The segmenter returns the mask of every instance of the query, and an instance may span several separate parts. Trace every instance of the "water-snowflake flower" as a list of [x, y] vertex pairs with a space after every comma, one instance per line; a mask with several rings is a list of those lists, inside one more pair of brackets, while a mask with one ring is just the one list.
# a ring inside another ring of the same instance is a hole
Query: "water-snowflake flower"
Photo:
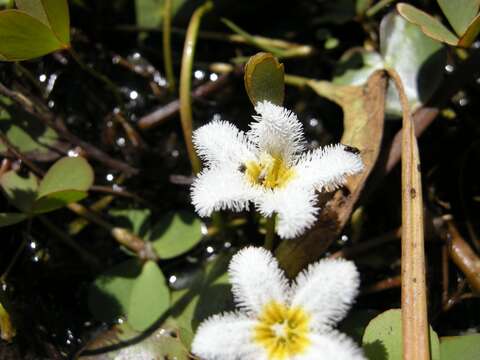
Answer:
[[195, 180], [192, 186], [192, 202], [200, 216], [209, 216], [215, 211], [229, 209], [235, 211], [242, 211], [249, 208], [249, 203], [253, 202], [260, 213], [267, 217], [277, 214], [276, 231], [281, 238], [291, 238], [300, 235], [315, 222], [318, 210], [315, 191], [334, 190], [345, 183], [347, 176], [360, 172], [363, 168], [361, 157], [357, 150], [341, 144], [332, 145], [305, 152], [306, 144], [302, 124], [294, 113], [280, 106], [265, 101], [257, 104], [255, 108], [258, 115], [254, 116], [248, 132], [241, 131], [227, 121], [215, 120], [194, 131], [193, 141], [199, 156], [205, 161], [205, 168]]
[[235, 254], [229, 265], [229, 274], [235, 302], [239, 311], [212, 316], [200, 324], [192, 344], [193, 353], [206, 360], [312, 360], [316, 359], [329, 360], [364, 360], [361, 349], [347, 336], [335, 330], [334, 326], [346, 315], [358, 292], [359, 282], [359, 275], [353, 262], [339, 259], [326, 259], [309, 266], [304, 272], [300, 273], [292, 284], [288, 282], [271, 253], [262, 248], [248, 247]]

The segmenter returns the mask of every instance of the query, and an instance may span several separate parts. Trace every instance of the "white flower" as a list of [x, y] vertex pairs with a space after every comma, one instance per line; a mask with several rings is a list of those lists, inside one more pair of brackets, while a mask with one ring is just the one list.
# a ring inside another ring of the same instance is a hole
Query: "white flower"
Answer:
[[316, 360], [364, 360], [361, 349], [349, 338], [333, 329], [334, 325], [344, 318], [358, 292], [359, 282], [359, 275], [353, 262], [339, 259], [328, 259], [319, 261], [300, 274], [294, 283], [290, 285], [270, 252], [262, 248], [249, 247], [240, 251], [232, 258], [229, 269], [229, 274], [235, 301], [239, 308], [237, 312], [213, 316], [200, 324], [192, 344], [192, 352], [204, 360]]
[[248, 132], [244, 133], [228, 122], [215, 120], [195, 131], [193, 141], [199, 155], [205, 162], [205, 168], [195, 180], [192, 186], [192, 202], [200, 216], [209, 216], [215, 211], [227, 209], [240, 211], [248, 209], [250, 200], [261, 214], [268, 217], [274, 213], [279, 214], [276, 231], [281, 238], [291, 238], [300, 235], [315, 222], [317, 212], [315, 191], [332, 190], [344, 184], [347, 176], [360, 172], [364, 167], [358, 152], [341, 144], [333, 145], [304, 153], [306, 144], [301, 123], [295, 114], [280, 106], [265, 101], [257, 104], [255, 110], [259, 115], [255, 116]]

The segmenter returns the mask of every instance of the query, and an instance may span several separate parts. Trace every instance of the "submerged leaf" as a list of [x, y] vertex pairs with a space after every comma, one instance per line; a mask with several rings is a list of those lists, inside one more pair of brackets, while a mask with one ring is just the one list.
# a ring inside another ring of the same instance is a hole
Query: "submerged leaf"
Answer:
[[[137, 25], [141, 27], [153, 28], [158, 27], [163, 24], [163, 16], [165, 0], [135, 0], [135, 4], [136, 20]], [[172, 12], [171, 16], [173, 18], [187, 0], [172, 0]]]

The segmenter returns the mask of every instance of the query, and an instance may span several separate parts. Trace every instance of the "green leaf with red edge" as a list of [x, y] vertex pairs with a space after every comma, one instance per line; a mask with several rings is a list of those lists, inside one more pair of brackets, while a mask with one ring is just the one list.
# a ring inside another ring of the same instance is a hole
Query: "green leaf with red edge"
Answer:
[[476, 0], [437, 0], [438, 4], [452, 27], [460, 38], [463, 36], [474, 19], [477, 15], [480, 7], [480, 1]]

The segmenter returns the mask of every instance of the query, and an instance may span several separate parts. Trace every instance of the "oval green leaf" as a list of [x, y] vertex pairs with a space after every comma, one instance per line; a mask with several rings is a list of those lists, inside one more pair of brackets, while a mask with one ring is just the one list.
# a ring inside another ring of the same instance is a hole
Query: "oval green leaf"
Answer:
[[256, 106], [258, 102], [266, 100], [278, 105], [282, 105], [284, 98], [284, 90], [285, 86], [284, 79], [284, 68], [272, 54], [261, 52], [251, 57], [245, 66], [244, 82], [247, 93], [253, 105]]
[[16, 224], [26, 219], [28, 215], [21, 213], [0, 213], [0, 228]]
[[164, 276], [157, 264], [152, 261], [147, 261], [144, 265], [141, 273], [137, 280], [135, 281], [131, 290], [130, 300], [128, 305], [127, 318], [129, 323], [135, 330], [142, 331], [147, 329], [155, 323], [168, 310], [170, 303], [170, 293]]
[[69, 47], [70, 39], [70, 25], [69, 12], [67, 0], [15, 0], [16, 4], [19, 9], [40, 21], [50, 28], [55, 36], [62, 45], [64, 47]]
[[94, 178], [93, 170], [87, 161], [81, 157], [64, 157], [53, 164], [45, 175], [40, 184], [38, 190], [38, 199], [53, 193], [56, 193], [67, 190], [87, 191], [92, 186]]
[[167, 259], [175, 257], [188, 251], [201, 241], [203, 236], [201, 231], [202, 223], [194, 214], [184, 211], [174, 213], [170, 213], [165, 216], [153, 227], [148, 239], [152, 241], [154, 249], [160, 258]]
[[479, 15], [473, 19], [472, 23], [471, 23], [466, 31], [460, 39], [459, 44], [457, 45], [464, 47], [470, 47], [480, 32], [480, 15]]
[[50, 28], [35, 18], [21, 11], [15, 10], [6, 10], [0, 12], [0, 59], [7, 61], [19, 61], [39, 57], [62, 48], [61, 44], [52, 32]]
[[[403, 360], [402, 337], [402, 322], [400, 309], [392, 309], [384, 312], [373, 319], [368, 325], [365, 331], [362, 341], [362, 346], [366, 357], [370, 360]], [[432, 360], [440, 360], [440, 346], [438, 336], [430, 326], [430, 351]]]
[[28, 213], [30, 212], [34, 201], [37, 195], [38, 180], [37, 180], [36, 176], [30, 173], [25, 177], [20, 176], [14, 171], [10, 171], [1, 176], [0, 183], [7, 198], [10, 203], [23, 212]]
[[440, 344], [441, 360], [456, 360], [461, 358], [463, 360], [476, 360], [480, 359], [480, 334], [473, 334], [458, 336], [446, 337], [442, 337]]
[[450, 24], [460, 38], [466, 32], [469, 26], [478, 13], [480, 5], [480, 2], [477, 0], [437, 0], [440, 7]]
[[458, 44], [458, 39], [455, 35], [436, 19], [430, 15], [408, 4], [404, 3], [397, 4], [397, 9], [401, 16], [410, 22], [420, 26], [421, 30], [428, 36], [439, 41], [455, 46]]
[[138, 236], [143, 237], [147, 231], [149, 227], [149, 219], [151, 213], [149, 209], [109, 209], [109, 215], [113, 217], [114, 223], [118, 226], [125, 228], [131, 231]]
[[52, 211], [63, 207], [71, 203], [79, 201], [87, 197], [87, 192], [83, 191], [75, 190], [65, 190], [51, 193], [40, 198], [35, 201], [32, 208], [32, 212], [35, 214], [40, 214]]
[[90, 287], [88, 295], [88, 305], [91, 312], [96, 319], [112, 323], [116, 321], [120, 317], [126, 315], [130, 300], [131, 291], [134, 283], [141, 272], [141, 266], [137, 260], [131, 259], [115, 266], [100, 275]]

